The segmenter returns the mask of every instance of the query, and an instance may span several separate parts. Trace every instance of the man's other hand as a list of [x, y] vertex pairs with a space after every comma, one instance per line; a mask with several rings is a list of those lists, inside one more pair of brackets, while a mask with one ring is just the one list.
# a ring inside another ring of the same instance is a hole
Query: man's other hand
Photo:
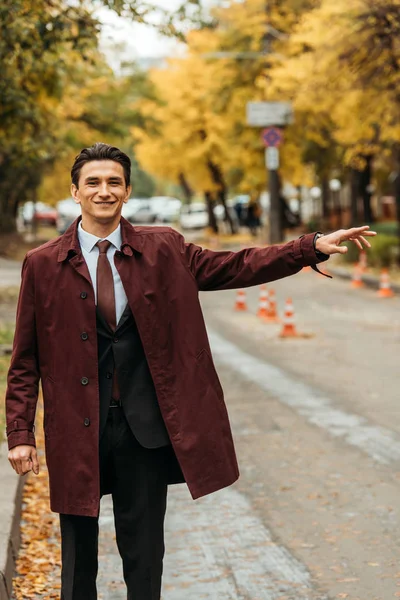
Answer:
[[326, 255], [330, 255], [338, 253], [342, 254], [346, 254], [349, 249], [345, 246], [341, 246], [342, 243], [348, 241], [354, 242], [361, 251], [364, 246], [370, 249], [371, 245], [365, 237], [372, 237], [377, 235], [377, 233], [369, 230], [369, 226], [364, 226], [362, 227], [354, 228], [346, 230], [339, 230], [330, 234], [324, 235], [320, 237], [316, 240], [316, 250]]
[[8, 459], [11, 465], [18, 475], [24, 475], [32, 470], [37, 475], [39, 472], [39, 465], [36, 448], [30, 445], [20, 445], [11, 449], [8, 454]]

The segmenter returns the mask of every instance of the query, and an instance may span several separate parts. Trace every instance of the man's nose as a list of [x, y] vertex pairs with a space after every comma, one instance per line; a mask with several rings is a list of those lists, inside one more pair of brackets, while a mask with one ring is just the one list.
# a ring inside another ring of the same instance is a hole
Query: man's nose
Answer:
[[103, 198], [105, 197], [109, 197], [110, 194], [107, 183], [105, 182], [101, 184], [100, 185], [98, 195]]

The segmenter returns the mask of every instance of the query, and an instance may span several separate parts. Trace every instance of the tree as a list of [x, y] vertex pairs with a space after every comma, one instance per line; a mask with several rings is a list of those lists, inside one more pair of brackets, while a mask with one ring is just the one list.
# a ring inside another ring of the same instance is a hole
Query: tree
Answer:
[[50, 4], [44, 1], [6, 0], [0, 5], [0, 59], [2, 67], [2, 76], [0, 80], [0, 232], [13, 230], [19, 201], [34, 199], [45, 166], [53, 161], [58, 152], [58, 132], [60, 115], [60, 102], [69, 86], [69, 80], [80, 74], [86, 65], [94, 61], [95, 44], [97, 25], [88, 12], [80, 6], [71, 6], [55, 1]]
[[[72, 3], [65, 0], [4, 0], [0, 7], [0, 61], [2, 73], [0, 87], [0, 232], [11, 231], [15, 228], [15, 219], [19, 204], [29, 199], [36, 200], [41, 185], [40, 193], [50, 197], [50, 177], [44, 182], [44, 176], [52, 169], [66, 178], [60, 163], [63, 159], [71, 159], [87, 139], [91, 144], [94, 136], [106, 136], [130, 145], [125, 129], [138, 122], [139, 115], [128, 108], [133, 96], [126, 87], [127, 80], [118, 83], [97, 48], [99, 25], [91, 14], [90, 5], [84, 2]], [[201, 4], [193, 0], [172, 14], [164, 11], [159, 27], [165, 34], [182, 36], [189, 17], [198, 22], [201, 18]], [[157, 7], [150, 2], [105, 0], [103, 4], [138, 21], [151, 20]], [[115, 101], [117, 92], [124, 94], [123, 115], [119, 109], [120, 103]], [[141, 171], [136, 171], [144, 182]]]

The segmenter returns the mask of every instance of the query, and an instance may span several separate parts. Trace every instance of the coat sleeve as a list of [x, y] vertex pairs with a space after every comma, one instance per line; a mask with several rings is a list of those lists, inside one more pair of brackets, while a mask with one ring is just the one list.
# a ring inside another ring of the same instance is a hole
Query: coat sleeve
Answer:
[[197, 282], [199, 290], [206, 291], [242, 288], [253, 286], [269, 282], [295, 274], [306, 266], [314, 266], [322, 261], [318, 259], [314, 249], [314, 240], [315, 234], [309, 234], [283, 245], [275, 245], [264, 248], [248, 248], [237, 252], [227, 251], [215, 252], [181, 240], [181, 250], [186, 263]]
[[16, 327], [6, 395], [6, 416], [8, 444], [9, 449], [22, 444], [35, 446], [34, 424], [38, 394], [39, 374], [36, 330], [35, 307], [34, 280], [33, 266], [27, 256], [22, 267], [22, 279], [20, 293], [17, 308]]

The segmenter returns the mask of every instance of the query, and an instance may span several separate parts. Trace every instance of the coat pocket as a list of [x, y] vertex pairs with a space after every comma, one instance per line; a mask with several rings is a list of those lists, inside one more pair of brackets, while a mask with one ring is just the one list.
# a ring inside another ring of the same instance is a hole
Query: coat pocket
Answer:
[[197, 362], [200, 367], [200, 373], [205, 380], [214, 388], [217, 394], [219, 399], [223, 400], [223, 390], [218, 377], [212, 358], [207, 349], [202, 349], [196, 357]]

